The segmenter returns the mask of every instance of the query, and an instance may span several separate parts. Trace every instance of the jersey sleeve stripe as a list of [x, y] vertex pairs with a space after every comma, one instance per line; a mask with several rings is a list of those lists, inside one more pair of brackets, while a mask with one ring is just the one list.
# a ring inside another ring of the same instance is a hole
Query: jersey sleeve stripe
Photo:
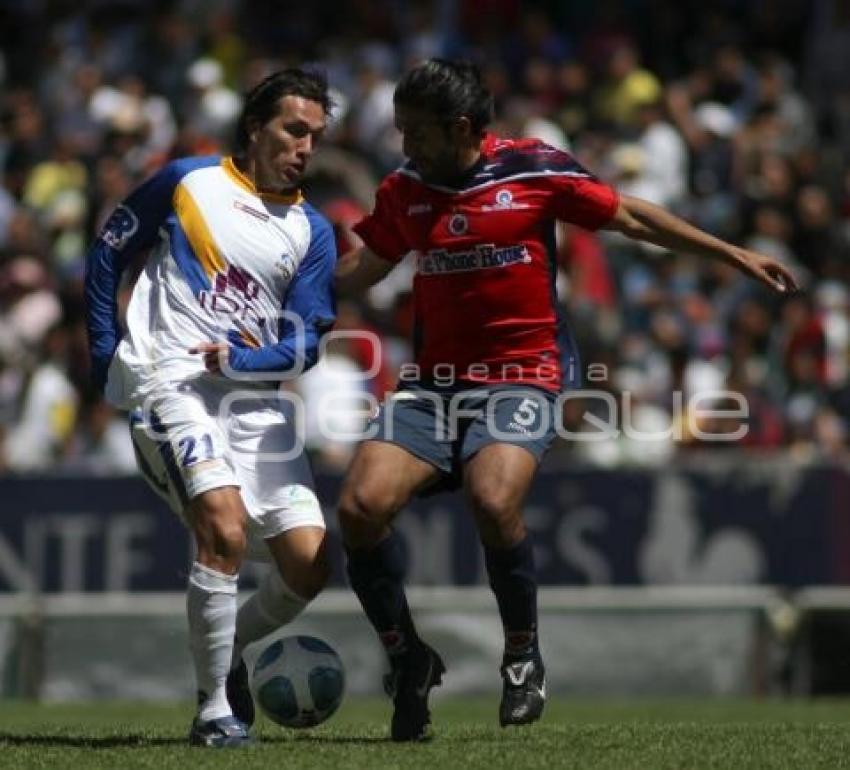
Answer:
[[226, 270], [226, 264], [199, 207], [183, 184], [179, 184], [175, 189], [174, 198], [174, 210], [181, 228], [185, 234], [191, 247], [192, 255], [197, 259], [208, 279], [212, 279], [215, 274]]
[[456, 194], [465, 194], [479, 191], [491, 186], [502, 185], [525, 179], [556, 176], [578, 178], [591, 178], [590, 173], [577, 171], [563, 171], [542, 169], [529, 172], [522, 172], [491, 179], [486, 179], [476, 184], [459, 188], [453, 188], [424, 182], [416, 171], [402, 169], [397, 172], [412, 178], [425, 186], [441, 192]]
[[260, 348], [260, 341], [251, 332], [246, 329], [239, 329], [239, 335], [241, 339], [244, 344], [251, 348]]

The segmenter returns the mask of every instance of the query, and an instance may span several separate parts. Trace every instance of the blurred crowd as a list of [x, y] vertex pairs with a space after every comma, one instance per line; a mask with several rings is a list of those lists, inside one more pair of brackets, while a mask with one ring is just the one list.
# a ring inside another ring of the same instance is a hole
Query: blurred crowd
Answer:
[[[123, 472], [135, 467], [124, 421], [89, 387], [82, 293], [85, 251], [111, 210], [144, 178], [173, 156], [228, 152], [243, 92], [282, 64], [310, 64], [327, 72], [336, 104], [327, 140], [314, 160], [305, 191], [335, 225], [341, 253], [358, 243], [351, 226], [370, 208], [377, 181], [401, 162], [400, 139], [393, 125], [392, 92], [403, 69], [429, 56], [466, 57], [478, 62], [497, 100], [495, 132], [507, 136], [535, 136], [573, 153], [586, 167], [624, 192], [662, 204], [716, 235], [779, 258], [800, 276], [805, 291], [794, 297], [775, 297], [729, 267], [566, 226], [558, 228], [558, 290], [582, 352], [581, 370], [594, 394], [567, 402], [564, 425], [581, 440], [559, 442], [555, 450], [601, 465], [660, 464], [693, 449], [785, 450], [802, 459], [841, 459], [847, 451], [850, 413], [850, 5], [840, 0], [733, 1], [641, 0], [568, 3], [509, 0], [348, 0], [298, 5], [297, 12], [271, 0], [93, 0], [81, 6], [65, 0], [17, 0], [0, 5], [0, 471]], [[338, 329], [350, 331], [300, 383], [313, 450], [327, 463], [344, 464], [362, 420], [365, 393], [378, 397], [393, 387], [399, 365], [410, 358], [412, 266], [405, 262], [366, 296], [340, 305]], [[617, 429], [598, 436], [600, 422]], [[711, 440], [722, 433], [737, 441]]]

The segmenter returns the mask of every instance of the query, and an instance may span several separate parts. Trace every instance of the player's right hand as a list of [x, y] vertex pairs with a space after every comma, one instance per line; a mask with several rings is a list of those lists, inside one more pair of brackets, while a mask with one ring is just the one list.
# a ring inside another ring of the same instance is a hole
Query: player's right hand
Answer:
[[189, 354], [203, 354], [205, 367], [207, 371], [212, 373], [221, 374], [224, 360], [225, 362], [229, 355], [229, 347], [228, 343], [214, 342], [201, 343], [188, 349]]
[[796, 277], [784, 264], [775, 259], [753, 251], [744, 251], [740, 265], [744, 271], [776, 292], [790, 294], [799, 290], [799, 286]]

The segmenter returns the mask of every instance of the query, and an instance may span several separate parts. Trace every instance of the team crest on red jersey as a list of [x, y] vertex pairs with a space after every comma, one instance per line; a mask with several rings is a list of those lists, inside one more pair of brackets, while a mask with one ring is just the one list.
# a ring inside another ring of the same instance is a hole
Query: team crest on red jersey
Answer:
[[468, 230], [468, 221], [466, 216], [460, 213], [454, 213], [448, 221], [448, 228], [450, 233], [456, 236], [464, 235]]
[[496, 194], [495, 200], [498, 207], [505, 208], [509, 208], [513, 200], [513, 196], [510, 190], [506, 188], [501, 188]]

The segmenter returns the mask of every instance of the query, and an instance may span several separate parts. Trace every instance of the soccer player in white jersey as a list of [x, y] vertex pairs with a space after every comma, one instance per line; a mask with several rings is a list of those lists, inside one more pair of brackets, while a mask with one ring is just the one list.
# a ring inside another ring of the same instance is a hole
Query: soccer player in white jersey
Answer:
[[[248, 93], [237, 130], [237, 154], [233, 157], [199, 157], [174, 160], [134, 191], [113, 213], [88, 254], [86, 278], [87, 315], [93, 376], [111, 403], [130, 412], [130, 427], [140, 469], [148, 482], [179, 513], [194, 536], [198, 554], [189, 574], [187, 606], [191, 649], [198, 682], [198, 710], [189, 734], [191, 744], [215, 747], [249, 745], [254, 712], [241, 653], [245, 645], [290, 622], [323, 587], [328, 575], [324, 522], [305, 455], [297, 450], [294, 430], [275, 385], [316, 363], [320, 337], [336, 318], [331, 283], [337, 255], [331, 225], [302, 198], [298, 185], [325, 126], [330, 104], [326, 81], [322, 75], [293, 68], [274, 73]], [[237, 577], [243, 558], [265, 558], [275, 565], [237, 614]], [[133, 259], [150, 250], [128, 307], [126, 329], [119, 326], [116, 297], [121, 274]]]

